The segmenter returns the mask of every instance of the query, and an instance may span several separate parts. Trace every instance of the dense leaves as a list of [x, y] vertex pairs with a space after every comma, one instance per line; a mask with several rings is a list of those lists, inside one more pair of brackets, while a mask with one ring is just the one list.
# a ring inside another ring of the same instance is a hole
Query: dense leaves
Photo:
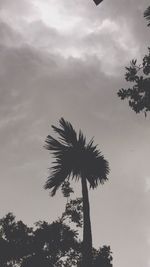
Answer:
[[150, 6], [145, 10], [144, 15], [144, 16], [148, 22], [148, 26], [150, 26]]
[[127, 73], [126, 71], [125, 77], [126, 81], [131, 83], [132, 84], [133, 82], [133, 85], [127, 89], [121, 88], [123, 89], [119, 90], [118, 95], [122, 100], [127, 99], [129, 99], [129, 106], [137, 113], [142, 112], [140, 111], [144, 112], [144, 113], [146, 117], [147, 112], [150, 111], [150, 76], [149, 78], [150, 70], [150, 48], [148, 48], [148, 54], [143, 58], [143, 62], [142, 65], [137, 65], [137, 61], [136, 60], [132, 60], [129, 67], [126, 67]]
[[110, 247], [111, 246], [104, 246], [101, 248], [98, 249], [100, 250], [94, 250], [94, 252], [93, 267], [110, 267], [114, 266], [112, 264], [113, 256], [112, 258], [112, 253]]
[[64, 197], [69, 198], [72, 192], [73, 193], [74, 192], [71, 186], [70, 187], [70, 183], [67, 179], [67, 181], [64, 181], [61, 187], [61, 191], [62, 191]]
[[[126, 67], [126, 71], [125, 76], [126, 81], [130, 83], [130, 87], [126, 89], [124, 88], [123, 88], [118, 91], [118, 96], [122, 99], [120, 100], [128, 99], [129, 105], [136, 113], [143, 112], [144, 112], [145, 116], [148, 114], [146, 113], [150, 111], [150, 76], [149, 78], [150, 70], [150, 48], [148, 48], [148, 52], [144, 57], [142, 63], [140, 64], [137, 63], [137, 60], [132, 60], [129, 67]], [[144, 14], [145, 18], [149, 21], [148, 26], [150, 26], [150, 7], [148, 7]]]
[[[8, 213], [5, 217], [0, 220], [0, 266], [3, 267], [74, 267], [81, 267], [82, 257], [81, 251], [82, 245], [79, 239], [79, 233], [76, 229], [71, 229], [69, 225], [66, 224], [66, 222], [69, 218], [69, 222], [73, 222], [76, 226], [81, 227], [83, 218], [82, 219], [83, 213], [82, 199], [78, 198], [67, 203], [65, 211], [62, 215], [61, 218], [54, 222], [50, 223], [43, 221], [37, 222], [33, 228], [27, 226], [21, 221], [16, 221], [15, 217], [12, 213]], [[112, 253], [109, 246], [105, 246], [97, 250], [93, 248], [93, 267], [112, 267]]]
[[16, 222], [15, 219], [14, 215], [12, 213], [8, 213], [5, 217], [0, 220], [0, 231], [1, 235], [0, 240], [0, 261], [2, 265], [6, 260], [10, 261], [8, 266], [13, 266], [12, 263], [17, 264], [23, 256], [32, 253], [32, 235], [31, 237], [32, 232], [32, 228], [27, 227], [22, 221], [20, 221]]
[[[0, 267], [13, 267], [17, 266], [24, 267], [30, 267], [36, 266], [38, 267], [65, 266], [65, 261], [69, 260], [71, 266], [73, 266], [72, 262], [77, 261], [79, 256], [80, 243], [77, 239], [78, 234], [67, 225], [58, 221], [49, 224], [46, 222], [40, 222], [36, 223], [35, 229], [26, 227], [21, 221], [16, 222], [15, 217], [10, 213], [1, 220], [0, 226], [2, 234], [0, 240]], [[73, 255], [78, 256], [73, 259]], [[65, 260], [62, 259], [65, 257]]]
[[83, 203], [82, 198], [78, 198], [74, 200], [70, 200], [70, 202], [66, 204], [66, 208], [64, 213], [62, 214], [62, 218], [61, 220], [63, 221], [67, 219], [69, 219], [69, 222], [71, 222], [75, 223], [76, 227], [82, 227], [83, 223]]

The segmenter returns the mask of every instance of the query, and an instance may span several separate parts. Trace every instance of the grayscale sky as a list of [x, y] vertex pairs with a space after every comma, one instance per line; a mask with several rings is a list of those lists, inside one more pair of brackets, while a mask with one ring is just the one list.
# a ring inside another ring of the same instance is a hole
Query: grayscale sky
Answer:
[[[143, 17], [143, 13], [149, 4], [149, 0], [104, 0], [97, 8], [91, 0], [0, 0], [0, 166], [0, 217], [4, 216], [7, 212], [11, 211], [20, 219], [30, 225], [39, 220], [47, 220], [51, 221], [57, 218], [63, 210], [65, 201], [60, 192], [53, 198], [49, 197], [49, 192], [43, 189], [51, 162], [51, 158], [48, 153], [43, 147], [46, 136], [52, 132], [50, 126], [57, 123], [61, 116], [72, 122], [77, 130], [81, 128], [88, 138], [94, 137], [105, 157], [109, 161], [111, 170], [108, 182], [94, 191], [90, 191], [91, 213], [94, 246], [110, 245], [113, 253], [115, 267], [150, 267], [150, 138], [150, 115], [145, 119], [143, 114], [137, 115], [128, 107], [127, 102], [121, 102], [116, 93], [125, 84], [124, 77], [124, 68], [132, 58], [141, 59], [146, 52], [149, 41], [149, 30]], [[81, 196], [80, 184], [75, 184], [75, 196]]]

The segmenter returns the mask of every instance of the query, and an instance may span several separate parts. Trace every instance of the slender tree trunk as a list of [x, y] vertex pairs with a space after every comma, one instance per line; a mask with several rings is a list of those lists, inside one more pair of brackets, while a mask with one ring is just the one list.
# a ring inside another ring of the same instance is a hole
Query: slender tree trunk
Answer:
[[85, 177], [82, 177], [82, 186], [83, 204], [83, 239], [82, 256], [82, 267], [92, 267], [92, 236], [91, 229], [90, 212], [89, 198], [88, 193], [87, 182]]

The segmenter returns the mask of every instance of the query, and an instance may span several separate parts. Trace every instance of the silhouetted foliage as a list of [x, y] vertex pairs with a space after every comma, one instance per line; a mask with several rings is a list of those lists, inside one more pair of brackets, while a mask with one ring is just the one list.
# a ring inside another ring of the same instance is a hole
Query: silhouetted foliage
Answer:
[[59, 221], [56, 221], [50, 224], [46, 222], [40, 222], [36, 223], [35, 229], [26, 227], [21, 221], [16, 222], [13, 214], [9, 213], [0, 221], [1, 238], [0, 241], [0, 266], [3, 267], [16, 267], [14, 266], [27, 267], [33, 266], [40, 267], [56, 267], [60, 266], [64, 267], [66, 261], [70, 262], [70, 267], [74, 265], [72, 264], [77, 261], [80, 256], [81, 245], [79, 240], [77, 240], [78, 235], [77, 231], [73, 230], [67, 225]]
[[54, 165], [51, 169], [51, 173], [45, 185], [45, 189], [52, 189], [51, 195], [54, 196], [58, 188], [63, 184], [66, 179], [71, 176], [72, 178], [79, 179], [84, 176], [88, 181], [92, 189], [96, 188], [99, 184], [103, 184], [107, 180], [107, 176], [109, 172], [108, 162], [104, 158], [99, 150], [97, 150], [97, 146], [93, 144], [93, 139], [88, 143], [86, 145], [86, 139], [81, 131], [80, 131], [78, 136], [70, 123], [61, 118], [59, 122], [60, 122], [60, 128], [53, 126], [52, 127], [56, 133], [60, 136], [58, 140], [49, 135], [47, 136], [45, 148], [51, 151], [55, 159]]
[[[48, 262], [52, 264], [52, 266], [59, 266], [60, 260], [62, 263], [62, 258], [65, 257], [67, 261], [69, 256], [72, 251], [78, 251], [79, 249], [79, 242], [77, 241], [77, 237], [78, 235], [76, 231], [71, 229], [68, 225], [65, 224], [58, 221], [57, 221], [50, 224], [49, 224], [45, 222], [41, 222], [37, 224], [38, 227], [35, 232], [35, 242], [37, 251], [37, 255], [39, 255], [40, 250], [41, 251], [45, 254], [42, 255], [48, 260]], [[62, 266], [64, 266], [63, 263]]]
[[[34, 228], [30, 228], [25, 225], [22, 221], [16, 221], [15, 216], [11, 213], [10, 213], [0, 220], [0, 231], [1, 235], [0, 242], [0, 266], [3, 267], [82, 267], [82, 255], [81, 251], [82, 245], [79, 239], [79, 233], [75, 229], [71, 229], [64, 221], [58, 220], [50, 224], [44, 221], [40, 221], [36, 223]], [[105, 246], [97, 250], [93, 248], [93, 267], [112, 267], [111, 263], [112, 259], [110, 247]], [[71, 200], [67, 205], [65, 211], [62, 216], [64, 220], [68, 216], [71, 222], [77, 221], [79, 220], [74, 219], [72, 215], [74, 210], [73, 206], [75, 205], [77, 214], [78, 213], [81, 215], [83, 213], [82, 206], [82, 199], [75, 200]], [[81, 222], [82, 220], [82, 216], [80, 216]], [[82, 224], [80, 222], [80, 227]]]
[[[22, 221], [20, 221], [16, 222], [15, 219], [14, 215], [12, 213], [8, 213], [4, 218], [0, 220], [1, 245], [0, 250], [4, 252], [2, 254], [0, 251], [0, 262], [4, 263], [8, 261], [9, 265], [7, 266], [13, 266], [20, 263], [20, 259], [25, 255], [27, 255], [32, 252], [32, 238], [30, 235], [32, 232], [32, 228], [27, 227]], [[7, 251], [6, 253], [3, 251]]]
[[[148, 46], [148, 52], [144, 57], [142, 63], [143, 64], [138, 64], [136, 59], [131, 61], [129, 67], [126, 67], [126, 71], [125, 76], [126, 81], [133, 85], [127, 89], [121, 88], [118, 92], [118, 96], [122, 99], [120, 100], [128, 99], [129, 101], [129, 105], [136, 113], [143, 112], [144, 112], [145, 116], [146, 116], [148, 111], [150, 111], [150, 76], [149, 78], [150, 70], [150, 49]], [[149, 22], [150, 20], [150, 7], [148, 7], [144, 14], [144, 15]], [[148, 25], [149, 27], [150, 25], [150, 21]]]
[[70, 187], [70, 182], [68, 181], [64, 181], [61, 187], [61, 190], [64, 196], [64, 197], [69, 198], [71, 193], [73, 193], [74, 192], [71, 186]]
[[112, 264], [113, 256], [112, 258], [112, 253], [110, 247], [111, 246], [104, 246], [98, 250], [94, 250], [94, 251], [93, 255], [94, 253], [93, 267], [110, 267], [114, 266]]
[[51, 168], [51, 172], [49, 176], [45, 185], [45, 189], [51, 189], [51, 195], [54, 196], [59, 187], [67, 180], [71, 177], [77, 180], [81, 179], [82, 186], [83, 206], [83, 242], [82, 246], [83, 258], [83, 267], [92, 266], [92, 236], [91, 231], [90, 212], [87, 182], [89, 183], [90, 188], [96, 188], [99, 184], [103, 184], [107, 180], [107, 176], [109, 172], [109, 167], [108, 163], [101, 154], [101, 153], [93, 143], [93, 139], [87, 144], [86, 139], [81, 130], [80, 130], [78, 135], [69, 121], [68, 122], [61, 118], [59, 122], [61, 127], [52, 126], [55, 133], [58, 134], [58, 140], [49, 135], [47, 136], [45, 148], [51, 152], [55, 160], [54, 164]]
[[150, 6], [145, 10], [144, 15], [144, 16], [148, 22], [148, 25], [146, 26], [150, 26]]
[[78, 199], [70, 200], [70, 202], [66, 204], [66, 208], [64, 213], [62, 215], [62, 221], [66, 220], [64, 219], [69, 219], [69, 222], [72, 222], [76, 224], [76, 227], [82, 227], [83, 223], [83, 202], [82, 198], [76, 198]]

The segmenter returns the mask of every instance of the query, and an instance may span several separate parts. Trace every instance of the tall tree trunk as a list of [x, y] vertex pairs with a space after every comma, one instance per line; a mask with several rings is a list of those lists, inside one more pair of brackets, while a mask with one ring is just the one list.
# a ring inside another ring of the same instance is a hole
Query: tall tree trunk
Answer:
[[83, 239], [82, 256], [82, 267], [92, 267], [92, 236], [91, 229], [90, 212], [89, 198], [88, 193], [87, 182], [85, 177], [82, 177], [82, 187], [83, 205]]

